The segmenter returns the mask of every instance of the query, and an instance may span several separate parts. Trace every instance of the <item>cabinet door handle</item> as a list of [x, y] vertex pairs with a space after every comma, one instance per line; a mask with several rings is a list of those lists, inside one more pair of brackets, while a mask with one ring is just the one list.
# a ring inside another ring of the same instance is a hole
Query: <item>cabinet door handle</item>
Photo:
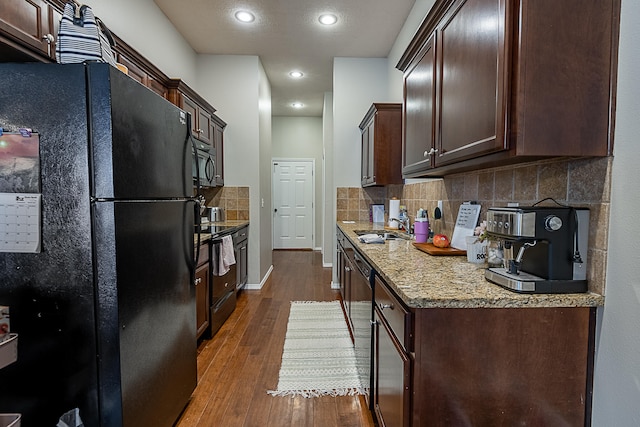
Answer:
[[197, 278], [195, 281], [195, 285], [197, 286], [202, 280], [201, 278]]
[[54, 36], [51, 34], [47, 34], [45, 35], [41, 38], [49, 44], [53, 43], [55, 40]]
[[437, 149], [431, 148], [431, 150], [429, 152], [430, 155], [433, 154], [437, 153], [438, 151]]
[[346, 268], [344, 268], [346, 272], [351, 272], [352, 270], [350, 267], [346, 266], [344, 267]]
[[426, 158], [430, 155], [430, 152], [426, 150], [425, 150], [423, 154], [423, 157]]
[[201, 129], [196, 129], [197, 134], [198, 133], [200, 133], [205, 132]]
[[392, 310], [394, 309], [393, 304], [380, 304], [378, 305], [381, 311], [388, 308]]

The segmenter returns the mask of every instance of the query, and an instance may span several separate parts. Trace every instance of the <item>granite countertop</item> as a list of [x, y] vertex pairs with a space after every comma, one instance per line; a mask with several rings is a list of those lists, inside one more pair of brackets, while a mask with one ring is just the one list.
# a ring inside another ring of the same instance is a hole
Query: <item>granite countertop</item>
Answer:
[[[200, 244], [203, 244], [211, 240], [212, 235], [209, 233], [201, 233], [200, 238]], [[197, 245], [198, 243], [198, 238], [197, 234], [194, 234], [194, 245]]]
[[[218, 237], [218, 236], [232, 233], [245, 226], [249, 225], [249, 221], [245, 220], [230, 220], [226, 221], [211, 222], [207, 224], [216, 227], [224, 227], [224, 230], [217, 232], [212, 233], [210, 232], [201, 232], [201, 244], [206, 242], [210, 240], [214, 237]], [[194, 235], [194, 244], [197, 244], [197, 235]]]
[[378, 273], [404, 302], [411, 308], [512, 308], [571, 307], [592, 307], [604, 305], [604, 296], [593, 293], [555, 294], [522, 294], [511, 291], [489, 282], [484, 277], [484, 264], [475, 264], [467, 262], [466, 256], [433, 256], [416, 249], [409, 240], [390, 240], [382, 244], [366, 244], [359, 241], [354, 231], [384, 229], [382, 224], [378, 225], [367, 222], [344, 223], [340, 221], [336, 224], [345, 234], [351, 242], [368, 260]]

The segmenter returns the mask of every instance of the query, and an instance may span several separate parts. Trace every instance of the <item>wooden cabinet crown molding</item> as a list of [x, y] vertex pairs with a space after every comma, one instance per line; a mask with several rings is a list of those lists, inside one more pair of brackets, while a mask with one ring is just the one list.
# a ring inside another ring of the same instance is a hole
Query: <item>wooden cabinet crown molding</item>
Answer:
[[436, 28], [440, 20], [454, 1], [455, 0], [436, 0], [436, 2], [422, 22], [415, 34], [397, 63], [396, 68], [404, 72], [406, 71], [410, 64], [420, 52], [425, 42], [430, 36]]
[[64, 7], [68, 0], [47, 0], [50, 4], [56, 7], [61, 11], [63, 11]]
[[200, 95], [181, 79], [177, 78], [172, 78], [167, 80], [165, 84], [171, 92], [175, 92], [176, 90], [185, 95], [193, 101], [197, 103], [202, 108], [203, 108], [211, 114], [215, 113], [216, 109]]
[[212, 117], [212, 121], [221, 128], [224, 129], [227, 125], [227, 123], [219, 117], [217, 115], [213, 114]]
[[147, 59], [116, 35], [112, 33], [116, 44], [114, 50], [119, 54], [125, 56], [148, 74], [161, 83], [166, 86], [166, 83], [169, 79], [169, 77]]

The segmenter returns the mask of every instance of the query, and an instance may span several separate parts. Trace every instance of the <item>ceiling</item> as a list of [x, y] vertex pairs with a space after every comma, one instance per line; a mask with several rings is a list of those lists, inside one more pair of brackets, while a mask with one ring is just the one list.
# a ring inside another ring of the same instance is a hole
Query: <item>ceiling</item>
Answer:
[[[324, 92], [332, 92], [333, 57], [354, 57], [383, 58], [387, 57], [397, 36], [416, 0], [183, 0], [153, 0], [197, 53], [202, 54], [231, 54], [259, 56], [271, 85], [272, 114], [276, 116], [322, 116]], [[234, 13], [239, 10], [251, 10], [256, 16], [254, 23], [242, 23], [234, 19]], [[335, 14], [338, 18], [337, 24], [330, 26], [322, 26], [318, 20], [319, 15], [327, 12]], [[287, 74], [294, 69], [305, 73], [302, 79], [293, 79]], [[295, 109], [290, 105], [294, 102], [304, 103], [304, 108]]]

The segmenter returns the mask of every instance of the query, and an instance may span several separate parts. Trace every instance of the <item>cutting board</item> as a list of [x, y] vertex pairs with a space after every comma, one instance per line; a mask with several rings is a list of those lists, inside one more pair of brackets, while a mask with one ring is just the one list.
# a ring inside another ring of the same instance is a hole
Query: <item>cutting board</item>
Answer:
[[412, 242], [413, 246], [419, 250], [424, 252], [430, 255], [439, 256], [455, 256], [466, 255], [466, 251], [450, 247], [444, 248], [440, 248], [435, 246], [431, 243], [420, 243]]

